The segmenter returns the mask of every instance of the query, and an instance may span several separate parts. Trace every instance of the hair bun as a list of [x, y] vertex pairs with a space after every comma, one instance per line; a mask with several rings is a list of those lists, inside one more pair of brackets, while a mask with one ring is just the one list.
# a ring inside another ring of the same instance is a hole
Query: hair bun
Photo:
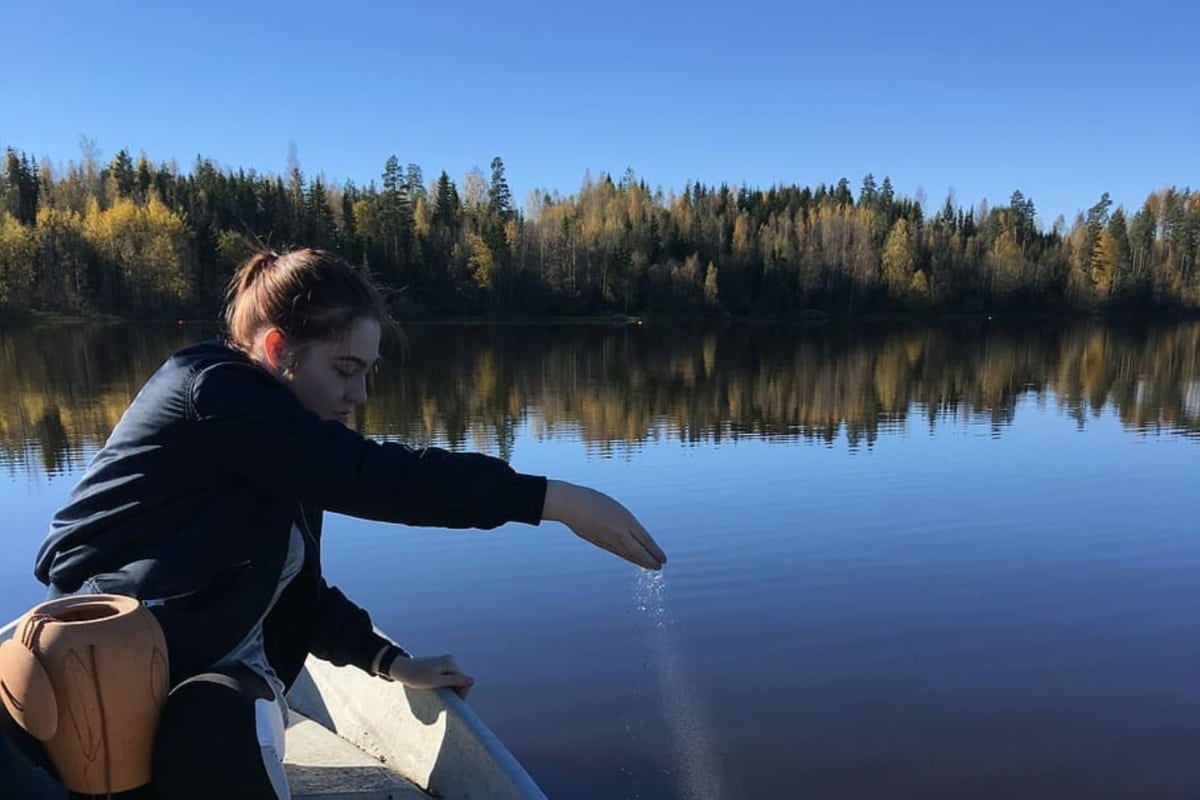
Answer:
[[260, 274], [273, 266], [280, 259], [280, 254], [273, 250], [259, 250], [250, 257], [242, 266], [236, 279], [233, 283], [237, 286], [239, 291], [245, 291], [254, 283]]

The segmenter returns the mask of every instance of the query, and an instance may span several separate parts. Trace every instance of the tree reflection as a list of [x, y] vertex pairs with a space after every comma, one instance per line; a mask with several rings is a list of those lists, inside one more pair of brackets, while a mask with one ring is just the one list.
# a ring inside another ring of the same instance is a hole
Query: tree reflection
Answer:
[[[388, 351], [358, 425], [363, 431], [381, 438], [485, 450], [509, 457], [522, 424], [537, 438], [577, 437], [598, 455], [623, 454], [661, 438], [694, 445], [754, 436], [779, 441], [802, 439], [834, 443], [844, 435], [851, 448], [866, 447], [917, 417], [933, 430], [954, 417], [989, 421], [996, 436], [1011, 424], [1020, 398], [1031, 395], [1060, 405], [1081, 425], [1111, 406], [1130, 430], [1200, 432], [1200, 322], [1156, 327], [1028, 322], [1004, 327], [980, 320], [935, 327], [859, 327], [850, 329], [753, 326], [690, 330], [669, 327], [525, 326], [414, 326]], [[169, 353], [193, 340], [214, 335], [215, 327], [74, 326], [0, 329], [0, 461], [15, 469], [55, 474], [80, 468], [111, 430], [142, 382]]]

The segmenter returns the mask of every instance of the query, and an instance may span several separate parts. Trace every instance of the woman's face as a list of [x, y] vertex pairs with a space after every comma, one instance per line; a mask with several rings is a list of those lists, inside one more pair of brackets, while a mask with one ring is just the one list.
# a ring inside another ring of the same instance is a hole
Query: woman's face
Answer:
[[304, 406], [326, 420], [337, 420], [348, 426], [352, 425], [354, 408], [366, 400], [366, 376], [378, 361], [381, 327], [375, 320], [360, 317], [338, 340], [310, 342], [292, 352], [292, 365], [283, 377]]

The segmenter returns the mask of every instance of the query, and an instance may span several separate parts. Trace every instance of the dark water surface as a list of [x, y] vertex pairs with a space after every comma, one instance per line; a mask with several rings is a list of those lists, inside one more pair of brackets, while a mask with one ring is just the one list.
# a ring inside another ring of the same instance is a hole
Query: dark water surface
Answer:
[[[501, 454], [522, 471], [548, 474], [609, 490], [638, 514], [671, 556], [665, 572], [651, 576], [587, 546], [559, 526], [509, 526], [489, 534], [405, 529], [333, 516], [327, 520], [326, 573], [407, 647], [420, 653], [452, 652], [479, 681], [470, 701], [554, 798], [1200, 798], [1200, 323], [1155, 328], [971, 323], [936, 328], [828, 330], [764, 327], [710, 331], [652, 327], [410, 327], [405, 347], [388, 353], [358, 427], [374, 436]], [[209, 331], [128, 327], [0, 328], [0, 505], [7, 541], [0, 569], [0, 618], [13, 618], [42, 597], [30, 567], [48, 520], [145, 377], [170, 351]]]

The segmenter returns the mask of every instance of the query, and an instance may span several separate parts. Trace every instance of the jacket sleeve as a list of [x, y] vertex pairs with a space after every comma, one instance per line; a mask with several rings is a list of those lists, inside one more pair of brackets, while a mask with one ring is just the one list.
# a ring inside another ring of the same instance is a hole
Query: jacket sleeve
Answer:
[[381, 649], [393, 643], [375, 631], [367, 611], [350, 601], [338, 588], [329, 586], [322, 577], [319, 592], [319, 617], [310, 648], [311, 654], [340, 666], [350, 664], [370, 673], [373, 660]]
[[510, 521], [539, 524], [547, 485], [544, 477], [517, 473], [501, 459], [474, 453], [455, 453], [436, 448], [413, 449], [402, 444], [370, 440], [334, 421], [323, 420], [303, 407], [288, 388], [254, 364], [224, 363], [198, 372], [191, 380], [189, 416], [201, 423], [195, 426], [194, 452], [226, 466], [241, 478], [280, 493], [296, 495], [327, 510], [363, 518], [427, 526], [459, 528], [492, 528]]

